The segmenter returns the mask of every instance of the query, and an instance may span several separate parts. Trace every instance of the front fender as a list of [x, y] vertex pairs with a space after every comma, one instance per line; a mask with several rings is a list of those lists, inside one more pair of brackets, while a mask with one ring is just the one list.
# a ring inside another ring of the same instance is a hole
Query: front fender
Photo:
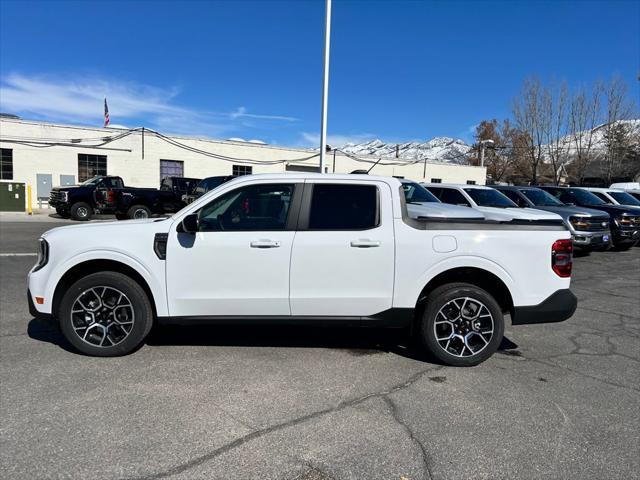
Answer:
[[102, 249], [80, 253], [68, 259], [49, 272], [46, 284], [44, 288], [45, 295], [45, 303], [42, 305], [38, 305], [38, 310], [43, 313], [52, 313], [52, 306], [55, 289], [62, 278], [69, 270], [78, 265], [85, 262], [99, 260], [108, 260], [117, 262], [125, 265], [136, 271], [146, 282], [152, 294], [158, 316], [164, 316], [168, 315], [166, 296], [164, 286], [164, 269], [160, 278], [139, 261], [131, 256], [121, 252], [107, 249]]

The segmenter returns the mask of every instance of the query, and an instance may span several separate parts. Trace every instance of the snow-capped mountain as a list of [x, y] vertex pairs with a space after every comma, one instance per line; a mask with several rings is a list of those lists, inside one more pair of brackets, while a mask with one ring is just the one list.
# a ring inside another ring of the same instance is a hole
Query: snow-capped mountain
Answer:
[[388, 143], [378, 139], [360, 144], [349, 143], [339, 148], [341, 150], [354, 155], [368, 155], [390, 159], [395, 159], [397, 150], [397, 158], [408, 161], [421, 160], [426, 160], [430, 162], [438, 162], [464, 164], [468, 163], [468, 153], [472, 147], [461, 140], [448, 137], [437, 137], [423, 143], [419, 142], [409, 142], [400, 144]]
[[[386, 159], [396, 159], [408, 161], [425, 160], [432, 162], [467, 164], [476, 152], [470, 152], [474, 147], [461, 140], [448, 137], [436, 137], [425, 142], [409, 142], [400, 144], [388, 143], [378, 139], [358, 144], [350, 143], [338, 148], [343, 151], [358, 156], [366, 155]], [[601, 125], [593, 129], [591, 137], [592, 152], [596, 153], [606, 148], [605, 139], [606, 125]], [[628, 132], [635, 138], [640, 138], [640, 119], [620, 121], [626, 126]], [[563, 138], [561, 142], [567, 155], [573, 155], [575, 151], [576, 135], [570, 135]], [[588, 131], [579, 134], [582, 138], [583, 147], [589, 140]], [[543, 150], [546, 151], [547, 147], [543, 145]]]

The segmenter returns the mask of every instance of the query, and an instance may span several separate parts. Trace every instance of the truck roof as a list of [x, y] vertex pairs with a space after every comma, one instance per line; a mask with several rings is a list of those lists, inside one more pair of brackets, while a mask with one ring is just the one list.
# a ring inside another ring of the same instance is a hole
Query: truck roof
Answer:
[[493, 188], [484, 185], [466, 184], [441, 183], [429, 183], [423, 182], [422, 185], [428, 187], [435, 187], [460, 188], [464, 189], [468, 188], [473, 189], [480, 189], [489, 190]]
[[394, 177], [367, 175], [369, 174], [343, 174], [302, 172], [290, 172], [286, 173], [268, 173], [239, 176], [229, 182], [237, 182], [240, 180], [249, 178], [253, 179], [270, 180], [297, 179], [325, 179], [360, 181], [364, 181], [368, 180], [373, 181], [380, 181], [395, 185], [400, 185], [400, 180]]

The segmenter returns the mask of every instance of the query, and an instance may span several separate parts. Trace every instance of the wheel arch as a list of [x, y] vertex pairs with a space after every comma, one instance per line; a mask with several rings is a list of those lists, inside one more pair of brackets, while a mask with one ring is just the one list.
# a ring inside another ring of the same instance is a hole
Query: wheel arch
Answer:
[[104, 271], [118, 272], [129, 277], [141, 286], [147, 295], [152, 306], [153, 310], [154, 318], [158, 315], [156, 301], [152, 290], [145, 278], [131, 266], [116, 260], [106, 259], [93, 259], [78, 263], [65, 272], [58, 281], [54, 291], [52, 307], [51, 313], [56, 315], [65, 292], [75, 281], [89, 274]]
[[457, 267], [443, 271], [432, 278], [422, 289], [416, 301], [416, 317], [420, 318], [425, 305], [428, 294], [436, 288], [449, 283], [467, 283], [481, 288], [486, 291], [495, 298], [504, 313], [510, 313], [514, 305], [512, 294], [504, 281], [495, 274], [487, 270], [477, 267]]

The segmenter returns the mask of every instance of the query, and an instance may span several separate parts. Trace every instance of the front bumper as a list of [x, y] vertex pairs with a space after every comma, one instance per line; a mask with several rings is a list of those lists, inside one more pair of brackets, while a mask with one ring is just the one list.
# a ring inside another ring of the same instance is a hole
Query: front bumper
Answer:
[[47, 313], [40, 312], [37, 310], [33, 301], [33, 297], [30, 290], [27, 291], [28, 303], [28, 307], [30, 315], [36, 319], [48, 321], [52, 319], [52, 315]]
[[538, 305], [532, 306], [527, 306], [513, 307], [511, 314], [512, 325], [517, 325], [541, 323], [551, 323], [564, 321], [573, 315], [577, 307], [577, 297], [572, 293], [570, 289], [563, 289], [555, 292]]
[[630, 229], [619, 229], [614, 232], [613, 239], [614, 243], [620, 245], [624, 245], [637, 242], [640, 238], [640, 230]]
[[594, 249], [607, 247], [611, 244], [612, 236], [610, 232], [607, 229], [606, 231], [592, 232], [584, 232], [578, 231], [572, 232], [572, 240], [575, 247], [590, 249]]

